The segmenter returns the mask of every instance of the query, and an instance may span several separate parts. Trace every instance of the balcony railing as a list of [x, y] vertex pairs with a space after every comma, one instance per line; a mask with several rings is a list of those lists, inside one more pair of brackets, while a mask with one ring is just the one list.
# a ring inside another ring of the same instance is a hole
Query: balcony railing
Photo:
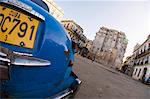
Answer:
[[150, 53], [150, 47], [149, 49], [145, 51], [140, 54], [136, 55], [135, 59], [137, 59], [147, 55]]

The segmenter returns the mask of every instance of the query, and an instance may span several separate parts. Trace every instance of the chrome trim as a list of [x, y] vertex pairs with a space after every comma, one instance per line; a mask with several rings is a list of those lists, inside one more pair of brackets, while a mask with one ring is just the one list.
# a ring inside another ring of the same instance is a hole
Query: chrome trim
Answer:
[[51, 65], [50, 61], [45, 60], [37, 58], [25, 56], [14, 56], [14, 59], [11, 60], [11, 64], [15, 65], [28, 66], [38, 66], [36, 67], [41, 66], [46, 66]]
[[44, 66], [44, 67], [52, 64], [51, 63], [51, 62], [47, 60], [42, 59], [33, 57], [33, 55], [31, 54], [26, 53], [14, 52], [16, 51], [11, 52], [11, 51], [5, 48], [3, 48], [4, 52], [8, 53], [6, 54], [2, 52], [1, 51], [0, 49], [0, 61], [6, 62], [8, 65], [13, 64], [13, 65], [22, 66], [30, 66], [28, 67], [32, 66], [39, 67], [40, 66]]
[[24, 3], [20, 1], [16, 0], [0, 0], [0, 2], [1, 2], [15, 6], [28, 12], [29, 13], [30, 13], [41, 19], [45, 21], [45, 17], [39, 13], [32, 9], [32, 7], [27, 5], [27, 4]]
[[10, 60], [5, 58], [1, 58], [0, 56], [0, 61], [9, 62], [10, 64]]
[[21, 55], [30, 56], [34, 56], [31, 54], [18, 52], [13, 51], [14, 54]]
[[[70, 95], [71, 94], [75, 93], [77, 90], [73, 90], [69, 88], [57, 94], [52, 97], [51, 97], [47, 99], [52, 99], [50, 98], [55, 99], [62, 99]], [[79, 83], [75, 86], [81, 86], [79, 85], [83, 82], [77, 78], [78, 79], [74, 79]], [[68, 98], [67, 97], [67, 99], [68, 99]]]
[[51, 97], [46, 98], [48, 99], [61, 99], [73, 93], [73, 90], [71, 90], [67, 89]]
[[0, 56], [2, 56], [6, 57], [7, 55], [7, 54], [0, 52]]
[[63, 94], [62, 95], [55, 98], [53, 99], [61, 99], [67, 96], [68, 96], [68, 95], [73, 93], [73, 90], [69, 91]]
[[77, 78], [76, 81], [78, 82], [79, 86], [82, 82], [81, 80]]
[[12, 5], [16, 6], [25, 10], [32, 11], [32, 7], [31, 7], [24, 3], [17, 0], [0, 0], [0, 2], [6, 3]]

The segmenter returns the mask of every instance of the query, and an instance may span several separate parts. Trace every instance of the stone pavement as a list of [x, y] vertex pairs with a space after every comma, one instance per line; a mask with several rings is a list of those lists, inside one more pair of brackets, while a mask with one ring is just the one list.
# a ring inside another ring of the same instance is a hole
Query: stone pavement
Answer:
[[119, 72], [115, 70], [94, 62], [93, 64], [92, 61], [85, 58], [83, 58], [79, 56], [78, 55], [75, 59], [75, 61], [74, 70], [82, 81], [82, 85], [81, 85], [80, 89], [75, 97], [76, 98], [84, 99], [88, 98], [89, 99], [93, 98], [108, 99], [150, 99], [150, 87], [132, 79], [132, 78]]

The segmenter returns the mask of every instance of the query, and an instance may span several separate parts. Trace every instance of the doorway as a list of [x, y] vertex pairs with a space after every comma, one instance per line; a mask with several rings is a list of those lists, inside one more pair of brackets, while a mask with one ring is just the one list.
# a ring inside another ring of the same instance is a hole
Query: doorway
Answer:
[[145, 80], [145, 76], [147, 72], [147, 67], [145, 67], [143, 72], [142, 81], [144, 84]]

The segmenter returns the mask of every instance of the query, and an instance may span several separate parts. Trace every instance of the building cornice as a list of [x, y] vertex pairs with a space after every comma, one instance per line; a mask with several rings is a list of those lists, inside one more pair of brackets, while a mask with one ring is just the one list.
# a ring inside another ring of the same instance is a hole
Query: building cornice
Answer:
[[148, 55], [149, 53], [150, 55], [150, 50], [148, 50], [136, 56], [135, 59], [139, 59], [140, 58]]
[[141, 48], [150, 38], [148, 37], [141, 45], [136, 48], [133, 52], [135, 52]]
[[146, 66], [150, 66], [150, 64], [145, 64], [143, 65], [134, 65], [134, 67], [141, 67]]
[[76, 25], [76, 26], [82, 30], [82, 34], [83, 32], [83, 28], [81, 28], [81, 26], [76, 23], [72, 20], [64, 20], [60, 21], [63, 23], [64, 22], [71, 22]]

